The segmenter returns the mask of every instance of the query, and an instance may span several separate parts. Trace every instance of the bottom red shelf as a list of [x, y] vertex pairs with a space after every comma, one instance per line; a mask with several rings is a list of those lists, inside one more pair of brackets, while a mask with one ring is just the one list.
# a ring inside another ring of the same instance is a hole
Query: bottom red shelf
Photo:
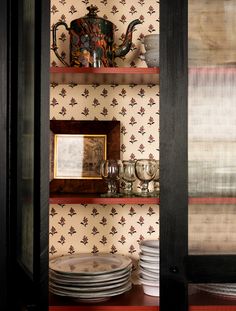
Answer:
[[[142, 286], [135, 285], [137, 286], [133, 286], [132, 290], [126, 293], [110, 299], [106, 301], [94, 304], [83, 303], [83, 304], [75, 300], [70, 299], [50, 294], [50, 302], [49, 311], [84, 311], [82, 310], [91, 311], [155, 311], [159, 311], [159, 298], [146, 295], [143, 292]], [[218, 296], [213, 295], [201, 292], [199, 292], [189, 296], [189, 311], [236, 311], [236, 299], [223, 298]], [[175, 311], [174, 309], [169, 311]]]
[[83, 303], [83, 304], [75, 300], [69, 299], [64, 297], [60, 297], [52, 294], [50, 294], [50, 304], [49, 311], [81, 311], [85, 310], [94, 311], [123, 311], [127, 310], [132, 311], [158, 311], [159, 309], [158, 304], [159, 306], [159, 298], [151, 296], [145, 295], [141, 286], [135, 285], [137, 286], [133, 286], [132, 290], [119, 296], [113, 297], [109, 300], [94, 304]]

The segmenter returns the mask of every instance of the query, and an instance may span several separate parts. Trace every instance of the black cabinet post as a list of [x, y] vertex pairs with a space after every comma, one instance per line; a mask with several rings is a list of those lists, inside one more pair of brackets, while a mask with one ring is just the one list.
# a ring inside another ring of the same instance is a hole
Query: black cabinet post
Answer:
[[187, 0], [180, 0], [176, 1], [166, 0], [160, 2], [160, 116], [160, 217], [160, 267], [161, 271], [160, 282], [160, 305], [161, 311], [184, 311], [188, 310], [188, 286], [185, 272], [184, 261], [188, 251], [188, 212], [187, 147], [187, 34]]

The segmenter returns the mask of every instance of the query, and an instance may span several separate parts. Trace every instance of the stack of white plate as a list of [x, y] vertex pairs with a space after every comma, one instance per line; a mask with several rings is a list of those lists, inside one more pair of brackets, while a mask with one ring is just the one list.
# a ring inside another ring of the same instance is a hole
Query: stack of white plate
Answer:
[[208, 284], [200, 284], [196, 285], [199, 290], [215, 295], [227, 298], [236, 298], [236, 284], [234, 283], [222, 283], [224, 284], [218, 283], [212, 283]]
[[140, 281], [143, 287], [144, 293], [148, 295], [155, 296], [159, 296], [159, 240], [145, 240], [140, 243], [140, 251], [141, 249], [139, 265], [140, 267]]
[[57, 295], [75, 298], [87, 302], [95, 302], [102, 301], [123, 293], [131, 289], [132, 285], [131, 280], [130, 282], [131, 276], [132, 263], [130, 257], [121, 255], [105, 253], [92, 254], [88, 253], [81, 254], [77, 254], [62, 256], [51, 260], [49, 264], [49, 287], [51, 292]]

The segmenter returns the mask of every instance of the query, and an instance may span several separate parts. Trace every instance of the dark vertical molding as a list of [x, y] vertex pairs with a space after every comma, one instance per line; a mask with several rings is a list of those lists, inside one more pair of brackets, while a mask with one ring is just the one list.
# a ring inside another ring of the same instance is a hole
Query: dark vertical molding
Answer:
[[35, 254], [37, 254], [35, 258], [35, 275], [38, 285], [37, 305], [40, 311], [44, 311], [48, 310], [48, 259], [49, 219], [48, 213], [49, 205], [49, 91], [50, 83], [49, 79], [50, 57], [50, 0], [42, 0], [40, 1], [35, 1], [35, 26], [36, 24], [35, 35], [35, 90], [35, 174], [36, 172], [35, 181], [35, 206], [39, 206], [37, 210], [35, 209], [34, 219], [35, 237]]
[[8, 229], [7, 224], [8, 220], [7, 216], [8, 202], [7, 198], [8, 170], [8, 163], [7, 159], [8, 155], [8, 90], [8, 83], [7, 85], [8, 77], [8, 12], [7, 8], [8, 0], [1, 0], [0, 23], [0, 43], [1, 47], [0, 52], [0, 144], [1, 148], [0, 163], [0, 198], [1, 202], [0, 207], [0, 250], [1, 248], [0, 257], [0, 264], [1, 286], [0, 295], [1, 307], [2, 311], [7, 309], [7, 272], [8, 250], [7, 252], [8, 238], [7, 231]]
[[160, 178], [161, 182], [160, 207], [160, 267], [161, 271], [160, 282], [160, 305], [161, 311], [188, 311], [188, 295], [186, 274], [184, 264], [184, 260], [188, 252], [188, 195], [187, 172], [187, 90], [187, 18], [187, 0], [178, 0], [176, 1], [166, 0], [160, 2], [160, 117]]

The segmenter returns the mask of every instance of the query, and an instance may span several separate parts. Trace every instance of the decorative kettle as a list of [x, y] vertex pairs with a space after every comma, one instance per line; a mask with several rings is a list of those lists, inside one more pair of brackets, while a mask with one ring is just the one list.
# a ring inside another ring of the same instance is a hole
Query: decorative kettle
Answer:
[[[132, 34], [134, 26], [141, 23], [140, 19], [133, 20], [128, 26], [124, 40], [120, 46], [117, 47], [113, 46], [115, 25], [111, 22], [103, 18], [97, 16], [98, 7], [92, 5], [86, 8], [90, 12], [85, 16], [72, 21], [69, 28], [66, 23], [61, 21], [55, 24], [52, 29], [53, 37], [53, 42], [52, 49], [55, 53], [58, 59], [66, 66], [85, 67], [114, 67], [114, 58], [124, 56], [129, 52], [132, 44]], [[70, 34], [70, 64], [67, 63], [58, 53], [56, 34], [57, 28], [62, 24]]]

